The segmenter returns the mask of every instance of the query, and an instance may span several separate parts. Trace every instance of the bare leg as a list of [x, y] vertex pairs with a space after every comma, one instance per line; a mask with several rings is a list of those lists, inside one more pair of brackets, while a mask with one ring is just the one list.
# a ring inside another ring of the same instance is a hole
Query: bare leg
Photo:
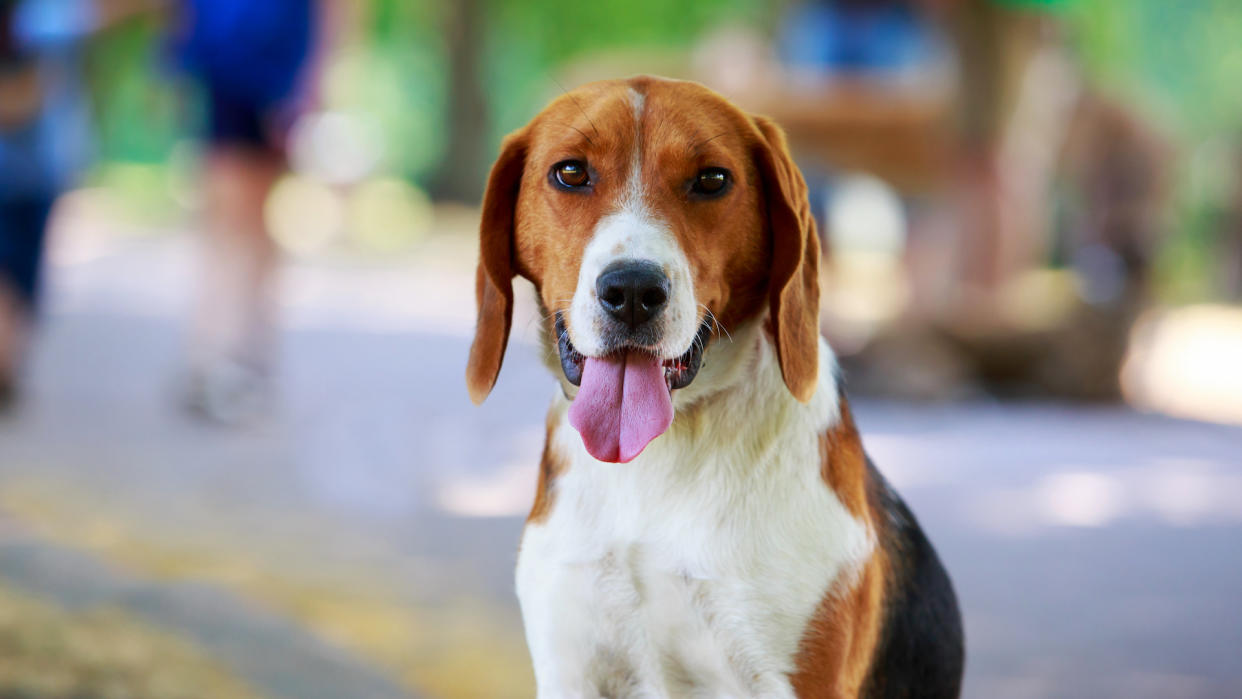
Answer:
[[[193, 371], [209, 380], [222, 367], [232, 367], [261, 378], [269, 367], [274, 344], [275, 288], [278, 252], [264, 222], [264, 204], [275, 182], [284, 170], [284, 161], [277, 155], [253, 149], [222, 147], [214, 150], [207, 157], [205, 179], [206, 207], [198, 293], [192, 322], [190, 356]], [[206, 406], [211, 415], [231, 422], [232, 417], [220, 415], [212, 406]]]

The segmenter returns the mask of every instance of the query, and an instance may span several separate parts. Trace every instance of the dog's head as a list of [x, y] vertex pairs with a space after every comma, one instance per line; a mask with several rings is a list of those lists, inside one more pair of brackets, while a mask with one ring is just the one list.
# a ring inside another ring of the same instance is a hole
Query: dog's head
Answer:
[[467, 368], [468, 389], [476, 404], [488, 395], [498, 376], [509, 334], [513, 301], [512, 278], [518, 274], [533, 282], [548, 320], [546, 331], [558, 350], [568, 392], [577, 386], [569, 417], [596, 459], [627, 462], [670, 425], [673, 415], [671, 395], [694, 382], [704, 351], [720, 326], [731, 328], [766, 314], [785, 385], [804, 403], [816, 391], [818, 366], [818, 243], [802, 177], [789, 156], [782, 131], [767, 119], [746, 115], [717, 94], [698, 84], [645, 77], [586, 85], [555, 100], [528, 125], [507, 137], [490, 176], [482, 210], [480, 263], [477, 271], [478, 325]]

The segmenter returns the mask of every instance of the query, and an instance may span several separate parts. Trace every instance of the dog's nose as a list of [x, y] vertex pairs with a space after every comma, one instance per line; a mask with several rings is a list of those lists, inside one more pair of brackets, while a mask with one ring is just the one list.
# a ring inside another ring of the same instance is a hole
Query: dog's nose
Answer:
[[626, 261], [610, 264], [596, 280], [596, 291], [600, 304], [610, 315], [633, 329], [648, 321], [660, 313], [667, 304], [669, 291], [669, 280], [657, 265], [649, 262]]

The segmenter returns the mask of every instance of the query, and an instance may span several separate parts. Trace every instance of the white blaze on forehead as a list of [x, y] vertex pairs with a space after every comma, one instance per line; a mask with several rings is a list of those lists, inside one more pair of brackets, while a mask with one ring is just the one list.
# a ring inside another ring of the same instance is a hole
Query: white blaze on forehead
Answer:
[[632, 87], [628, 89], [631, 106], [632, 106], [636, 122], [641, 123], [641, 117], [645, 104], [645, 96]]
[[644, 189], [642, 179], [642, 147], [643, 143], [642, 116], [645, 104], [645, 96], [631, 87], [628, 92], [634, 120], [634, 139], [631, 154], [630, 167], [621, 208], [630, 208], [647, 215]]
[[600, 220], [583, 254], [577, 286], [570, 309], [569, 337], [579, 352], [588, 356], [598, 356], [604, 352], [602, 330], [606, 317], [595, 292], [596, 279], [613, 262], [625, 260], [650, 262], [659, 267], [670, 280], [669, 303], [658, 319], [661, 340], [656, 349], [664, 359], [679, 356], [689, 348], [698, 329], [697, 308], [689, 262], [666, 222], [660, 220], [648, 207], [641, 174], [642, 135], [641, 120], [646, 98], [630, 87], [629, 96], [635, 122], [635, 137], [627, 181], [615, 211]]

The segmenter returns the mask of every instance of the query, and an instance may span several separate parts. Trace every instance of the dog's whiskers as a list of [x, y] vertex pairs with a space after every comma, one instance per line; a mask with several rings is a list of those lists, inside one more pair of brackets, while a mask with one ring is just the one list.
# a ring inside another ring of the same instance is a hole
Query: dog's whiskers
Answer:
[[[545, 314], [540, 314], [528, 320], [527, 328], [531, 323], [538, 322], [544, 322], [554, 318], [563, 313], [559, 310], [554, 310]], [[554, 299], [553, 303], [571, 303], [573, 299]]]
[[705, 317], [710, 320], [714, 328], [725, 335], [731, 343], [733, 341], [730, 333], [719, 321], [713, 312], [704, 304], [700, 303], [699, 306], [702, 307], [705, 313]]

